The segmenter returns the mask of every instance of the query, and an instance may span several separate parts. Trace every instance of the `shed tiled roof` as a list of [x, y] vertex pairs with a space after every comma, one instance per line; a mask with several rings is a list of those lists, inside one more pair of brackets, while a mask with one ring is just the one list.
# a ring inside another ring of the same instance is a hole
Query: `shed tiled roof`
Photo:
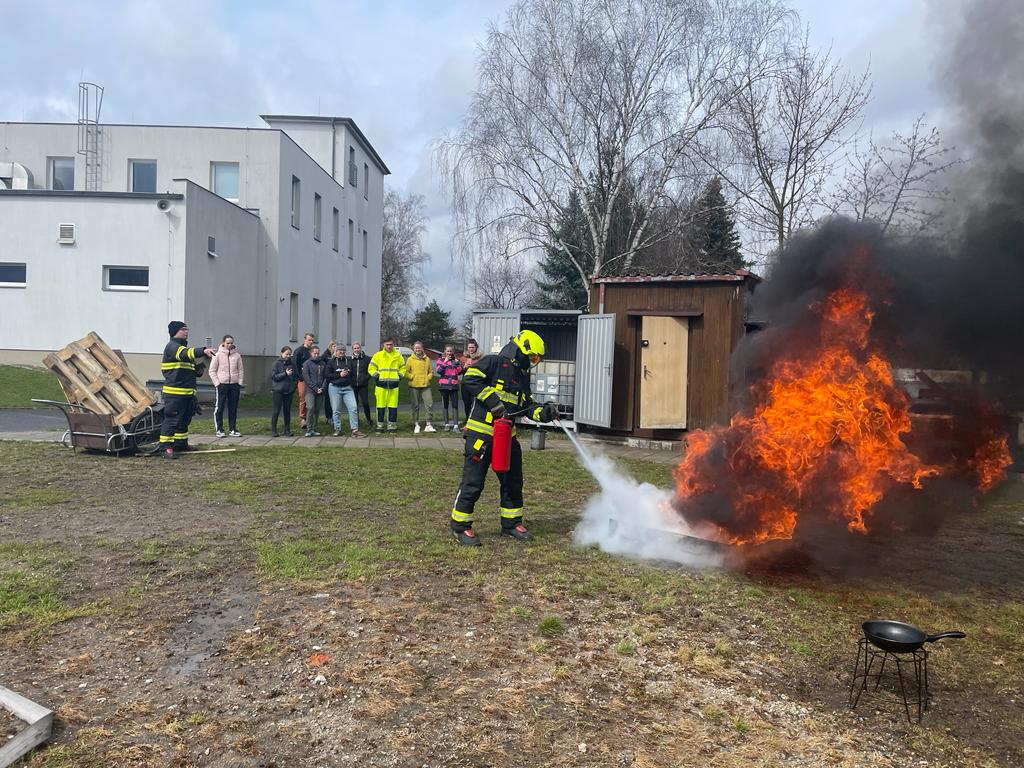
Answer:
[[685, 274], [679, 273], [645, 274], [638, 271], [631, 274], [598, 277], [594, 279], [592, 283], [631, 283], [654, 282], [742, 282], [749, 279], [760, 282], [762, 278], [746, 269], [741, 269], [731, 273]]

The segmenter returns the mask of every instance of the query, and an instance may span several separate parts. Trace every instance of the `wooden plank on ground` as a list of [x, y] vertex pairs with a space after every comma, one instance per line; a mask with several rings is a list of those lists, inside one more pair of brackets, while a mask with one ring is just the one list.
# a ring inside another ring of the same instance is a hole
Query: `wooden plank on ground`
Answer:
[[31, 750], [48, 739], [51, 736], [54, 712], [0, 685], [0, 705], [27, 724], [17, 734], [0, 747], [0, 768], [12, 765]]

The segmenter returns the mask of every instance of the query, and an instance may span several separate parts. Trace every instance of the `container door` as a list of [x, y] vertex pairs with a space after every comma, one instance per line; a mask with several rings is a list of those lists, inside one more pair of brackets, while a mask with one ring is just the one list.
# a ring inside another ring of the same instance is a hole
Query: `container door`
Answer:
[[688, 351], [689, 318], [657, 316], [643, 316], [641, 329], [640, 414], [640, 427], [646, 429], [682, 429], [687, 427]]
[[614, 355], [615, 314], [581, 315], [578, 321], [574, 422], [609, 428], [611, 424], [612, 396], [612, 375]]
[[520, 329], [520, 315], [517, 311], [508, 313], [475, 314], [473, 324], [474, 329], [473, 336], [478, 342], [480, 351], [484, 354], [491, 354], [499, 352], [508, 342], [511, 337], [519, 333]]

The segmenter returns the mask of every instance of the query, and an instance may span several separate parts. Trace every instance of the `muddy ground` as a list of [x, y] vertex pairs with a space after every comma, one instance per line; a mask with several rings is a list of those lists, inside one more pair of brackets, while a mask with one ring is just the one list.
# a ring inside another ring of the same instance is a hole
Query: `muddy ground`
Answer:
[[[416, 766], [623, 766], [1018, 766], [1024, 764], [1024, 485], [1016, 476], [974, 510], [967, 502], [935, 532], [848, 539], [841, 550], [771, 551], [743, 570], [704, 572], [628, 561], [571, 545], [571, 530], [595, 485], [567, 454], [527, 454], [528, 515], [538, 538], [527, 546], [499, 538], [493, 480], [480, 504], [481, 550], [458, 550], [446, 536], [446, 511], [460, 471], [456, 452], [355, 449], [255, 449], [168, 462], [74, 454], [53, 446], [0, 443], [0, 683], [57, 711], [55, 735], [24, 766]], [[909, 620], [931, 630], [964, 629], [968, 640], [935, 643], [931, 659], [932, 705], [921, 726], [909, 724], [892, 694], [872, 692], [850, 713], [846, 695], [861, 620], [881, 617]], [[666, 485], [669, 467], [629, 462], [634, 475]]]

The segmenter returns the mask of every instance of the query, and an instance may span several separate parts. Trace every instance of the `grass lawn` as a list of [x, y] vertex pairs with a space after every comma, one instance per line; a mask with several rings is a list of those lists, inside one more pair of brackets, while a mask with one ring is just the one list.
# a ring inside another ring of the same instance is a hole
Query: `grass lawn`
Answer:
[[[266, 448], [165, 461], [77, 454], [49, 445], [0, 443], [0, 648], [0, 682], [58, 711], [52, 741], [22, 764], [31, 767], [255, 765], [668, 767], [687, 766], [1016, 766], [1024, 763], [1024, 591], [1020, 563], [1024, 486], [1016, 478], [991, 496], [984, 507], [950, 518], [937, 535], [851, 541], [846, 554], [871, 569], [846, 568], [792, 553], [739, 570], [701, 572], [620, 558], [572, 545], [572, 530], [596, 484], [569, 454], [526, 452], [527, 518], [537, 538], [526, 546], [498, 536], [497, 493], [493, 475], [478, 508], [481, 549], [459, 549], [448, 536], [446, 519], [461, 467], [460, 451], [351, 448]], [[879, 691], [851, 714], [845, 700], [860, 622], [877, 616], [909, 620], [931, 631], [964, 629], [969, 640], [935, 643], [931, 661], [933, 705], [921, 727], [908, 725], [899, 706]], [[638, 478], [667, 486], [672, 467], [629, 460], [624, 466]]]
[[0, 408], [28, 408], [47, 407], [30, 401], [34, 398], [54, 400], [64, 402], [65, 398], [55, 375], [45, 368], [35, 368], [6, 365], [0, 365]]

